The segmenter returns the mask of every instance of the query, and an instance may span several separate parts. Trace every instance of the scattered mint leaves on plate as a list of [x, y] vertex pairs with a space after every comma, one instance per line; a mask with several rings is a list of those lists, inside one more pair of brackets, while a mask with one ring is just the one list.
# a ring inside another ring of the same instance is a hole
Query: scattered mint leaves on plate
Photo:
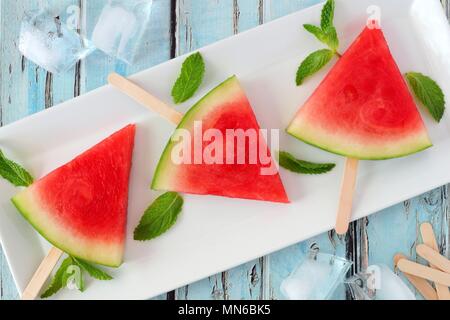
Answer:
[[42, 299], [48, 298], [52, 296], [62, 289], [67, 287], [71, 288], [75, 288], [82, 292], [85, 290], [85, 284], [83, 271], [85, 271], [93, 278], [99, 280], [110, 280], [113, 278], [105, 272], [85, 261], [71, 256], [68, 256], [61, 264], [59, 268], [56, 272], [48, 288], [41, 296]]
[[205, 66], [203, 58], [199, 52], [197, 52], [189, 56], [184, 62], [182, 66], [181, 73], [173, 87], [172, 92], [173, 101], [177, 104], [182, 103], [186, 101], [193, 96], [201, 84], [202, 83], [205, 71]]
[[22, 167], [18, 164], [11, 160], [7, 159], [3, 152], [0, 149], [0, 176], [2, 177], [17, 187], [22, 187], [20, 186], [27, 187], [33, 183], [33, 177]]
[[336, 165], [331, 163], [325, 163], [319, 164], [297, 159], [291, 154], [287, 152], [281, 151], [279, 154], [279, 162], [280, 166], [292, 172], [302, 174], [306, 174], [315, 175], [327, 173], [334, 169]]
[[334, 18], [335, 4], [334, 0], [328, 0], [325, 4], [322, 10], [320, 27], [310, 24], [304, 24], [303, 27], [317, 38], [321, 42], [327, 45], [329, 49], [319, 50], [307, 56], [298, 69], [296, 79], [297, 86], [302, 85], [306, 77], [313, 75], [320, 70], [331, 60], [334, 55], [341, 56], [338, 52], [339, 41], [336, 29], [334, 26]]
[[183, 205], [183, 198], [178, 193], [172, 192], [167, 192], [156, 199], [145, 212], [134, 232], [134, 239], [138, 241], [147, 241], [155, 238], [161, 235], [171, 228], [175, 224]]
[[306, 78], [314, 74], [324, 67], [332, 58], [334, 56], [334, 52], [328, 49], [322, 49], [317, 51], [316, 51], [309, 55], [301, 64], [297, 72], [296, 79], [296, 83], [298, 87], [303, 83]]
[[417, 72], [410, 72], [406, 73], [406, 77], [410, 86], [418, 100], [426, 107], [434, 119], [438, 122], [440, 122], [444, 114], [445, 110], [445, 97], [443, 91], [435, 81], [429, 77]]

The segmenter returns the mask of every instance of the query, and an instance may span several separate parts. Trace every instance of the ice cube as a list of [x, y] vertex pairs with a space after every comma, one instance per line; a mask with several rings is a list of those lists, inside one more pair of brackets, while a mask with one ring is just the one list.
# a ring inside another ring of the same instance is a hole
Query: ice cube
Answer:
[[50, 72], [55, 73], [65, 72], [74, 66], [76, 62], [84, 57], [95, 49], [75, 31], [68, 28], [59, 18], [54, 16], [47, 11], [43, 11], [26, 13], [22, 22], [19, 43], [19, 51], [28, 59]]
[[375, 291], [376, 289], [376, 300], [416, 300], [414, 293], [410, 290], [408, 286], [403, 282], [401, 278], [392, 271], [388, 266], [384, 265], [374, 265], [367, 269], [372, 271], [373, 278], [371, 282], [376, 284]]
[[403, 281], [400, 277], [395, 274], [387, 265], [372, 265], [346, 282], [352, 294], [352, 298], [355, 300], [416, 300], [415, 295]]
[[92, 32], [91, 39], [95, 46], [110, 56], [117, 58], [129, 64], [133, 64], [145, 30], [148, 24], [150, 18], [153, 0], [133, 0], [127, 1], [109, 0], [103, 9]]
[[328, 254], [319, 253], [314, 255], [314, 258], [308, 258], [286, 279], [282, 283], [280, 288], [283, 295], [290, 300], [322, 300], [330, 298], [339, 284], [343, 282], [344, 277], [351, 265], [350, 261]]

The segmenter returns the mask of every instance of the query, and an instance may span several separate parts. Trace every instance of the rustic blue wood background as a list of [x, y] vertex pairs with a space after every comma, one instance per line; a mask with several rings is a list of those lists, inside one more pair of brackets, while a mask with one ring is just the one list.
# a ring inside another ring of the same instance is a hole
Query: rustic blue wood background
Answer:
[[[0, 63], [1, 67], [0, 82], [0, 125], [4, 125], [94, 89], [105, 84], [107, 75], [114, 70], [122, 74], [131, 74], [271, 20], [320, 2], [316, 0], [155, 0], [149, 36], [145, 40], [147, 54], [138, 65], [130, 67], [98, 52], [78, 64], [74, 70], [65, 74], [54, 76], [25, 59], [17, 49], [20, 25], [24, 11], [37, 7], [39, 0], [0, 0]], [[352, 273], [372, 263], [384, 263], [391, 266], [393, 254], [400, 251], [414, 256], [416, 241], [419, 237], [418, 226], [423, 221], [431, 221], [437, 231], [439, 244], [443, 253], [448, 255], [450, 213], [449, 209], [448, 186], [444, 186], [352, 224], [350, 232], [345, 238], [339, 238], [332, 231], [268, 256], [259, 259], [164, 295], [158, 299], [281, 299], [279, 288], [281, 281], [298, 262], [304, 250], [312, 246], [317, 246], [323, 251], [345, 256], [355, 262]], [[81, 7], [82, 28], [101, 10], [102, 0], [49, 0], [50, 4], [57, 3], [66, 8], [72, 4]], [[14, 285], [6, 262], [0, 248], [0, 299], [16, 299], [18, 295]], [[448, 16], [450, 11], [450, 0], [441, 0]], [[345, 289], [341, 288], [337, 295], [342, 298], [346, 297]]]

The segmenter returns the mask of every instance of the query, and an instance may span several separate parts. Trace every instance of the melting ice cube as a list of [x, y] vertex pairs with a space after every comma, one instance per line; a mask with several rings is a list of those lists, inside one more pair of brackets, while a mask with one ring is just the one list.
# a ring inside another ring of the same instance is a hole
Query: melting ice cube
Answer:
[[83, 58], [95, 49], [75, 31], [70, 29], [57, 17], [44, 10], [44, 11], [26, 13], [22, 22], [19, 43], [19, 50], [25, 57], [50, 72], [54, 73], [58, 73], [66, 71], [73, 67], [77, 61]]
[[381, 265], [374, 265], [370, 266], [365, 270], [347, 281], [346, 283], [348, 286], [354, 300], [414, 300], [416, 299], [414, 294], [398, 275], [395, 274], [388, 266], [380, 264]]
[[93, 30], [91, 38], [95, 46], [110, 56], [117, 58], [129, 64], [133, 63], [143, 35], [149, 21], [153, 0], [133, 0], [127, 1], [109, 0], [102, 11]]
[[416, 300], [415, 296], [413, 293], [397, 274], [395, 274], [388, 266], [384, 265], [376, 265], [368, 268], [373, 271], [374, 283], [377, 283], [376, 294], [376, 300]]
[[281, 291], [284, 296], [291, 300], [322, 300], [329, 299], [337, 288], [339, 284], [343, 283], [344, 278], [352, 263], [344, 259], [332, 255], [319, 253], [307, 259], [286, 279], [281, 283]]

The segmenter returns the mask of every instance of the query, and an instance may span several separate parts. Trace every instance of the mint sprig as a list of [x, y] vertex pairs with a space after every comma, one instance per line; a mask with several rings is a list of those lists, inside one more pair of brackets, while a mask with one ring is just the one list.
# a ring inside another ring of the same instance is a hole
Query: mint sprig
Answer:
[[2, 177], [14, 185], [14, 186], [21, 187], [21, 186], [26, 187], [32, 184], [34, 180], [32, 176], [25, 169], [15, 162], [7, 158], [0, 149], [0, 176]]
[[445, 110], [445, 97], [443, 91], [435, 81], [429, 77], [417, 72], [410, 72], [406, 73], [406, 77], [410, 86], [418, 100], [426, 107], [434, 119], [438, 122], [440, 122], [444, 114]]
[[299, 87], [303, 83], [306, 78], [314, 74], [320, 70], [331, 60], [334, 55], [334, 52], [328, 49], [321, 49], [311, 54], [303, 61], [298, 69], [296, 77], [296, 83]]
[[310, 24], [303, 25], [306, 31], [310, 32], [312, 34], [321, 42], [327, 45], [329, 49], [319, 50], [307, 56], [298, 69], [296, 79], [297, 87], [304, 83], [305, 78], [314, 74], [323, 68], [331, 60], [334, 55], [341, 56], [338, 52], [339, 41], [336, 29], [334, 26], [334, 18], [335, 4], [334, 0], [328, 0], [325, 4], [322, 10], [320, 27]]
[[278, 156], [279, 158], [279, 162], [280, 166], [292, 172], [302, 174], [316, 175], [321, 174], [327, 173], [334, 169], [336, 165], [331, 163], [314, 163], [302, 160], [297, 159], [291, 154], [287, 152], [281, 151]]
[[170, 229], [175, 224], [183, 205], [183, 198], [178, 193], [172, 192], [167, 192], [156, 199], [145, 212], [134, 232], [134, 239], [138, 241], [147, 241], [155, 238], [161, 235]]
[[103, 271], [85, 261], [75, 257], [69, 256], [63, 261], [53, 277], [49, 286], [41, 296], [42, 299], [49, 298], [64, 288], [72, 286], [82, 292], [85, 290], [85, 284], [83, 271], [87, 272], [91, 277], [100, 280], [110, 280], [113, 278]]
[[205, 66], [203, 58], [200, 53], [197, 52], [189, 56], [184, 62], [182, 66], [181, 73], [175, 83], [172, 90], [172, 95], [174, 103], [178, 104], [186, 101], [193, 96], [201, 84], [202, 83], [205, 71]]

